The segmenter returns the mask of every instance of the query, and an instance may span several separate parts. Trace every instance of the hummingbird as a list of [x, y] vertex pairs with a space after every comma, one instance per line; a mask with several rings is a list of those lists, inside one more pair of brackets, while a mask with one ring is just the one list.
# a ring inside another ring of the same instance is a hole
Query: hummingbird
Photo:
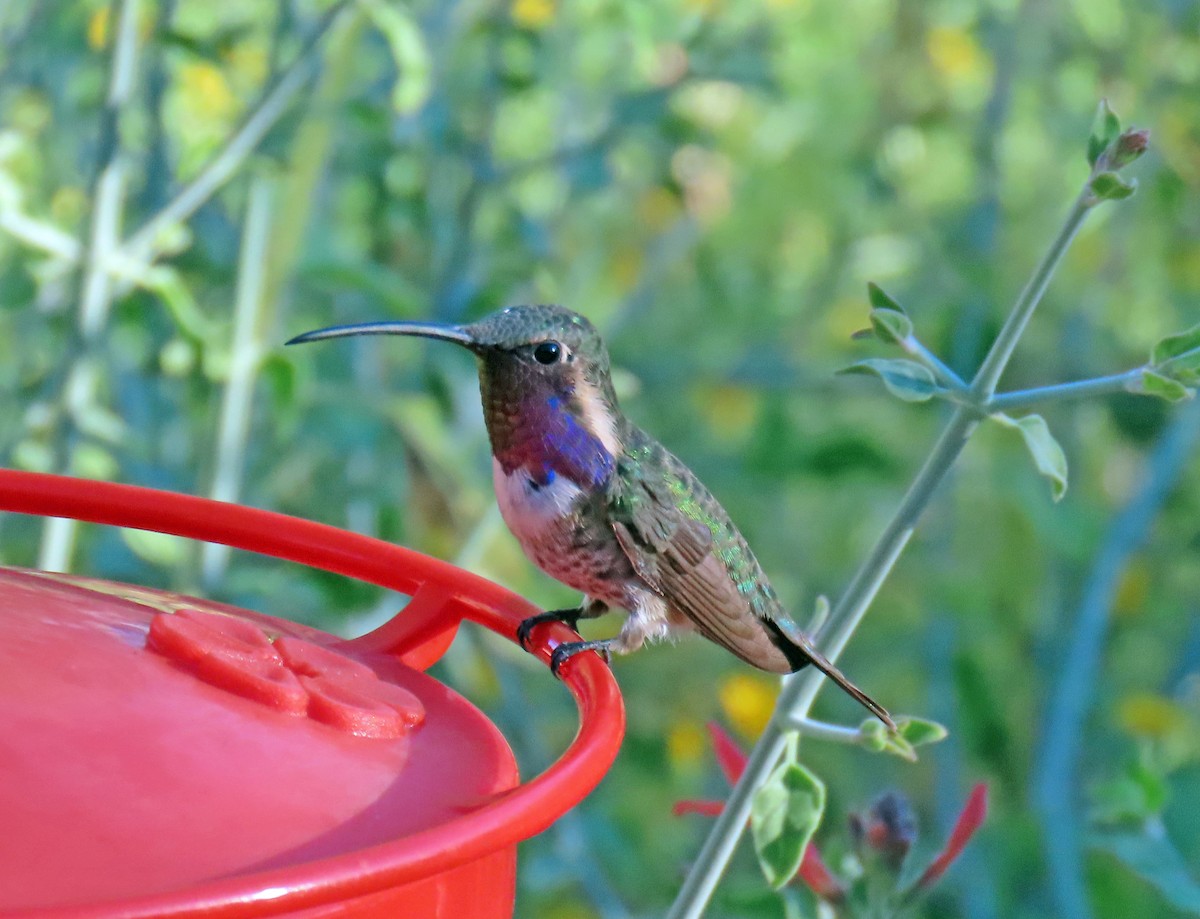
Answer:
[[528, 557], [545, 572], [584, 595], [579, 607], [547, 611], [524, 620], [517, 629], [518, 642], [528, 649], [533, 627], [556, 620], [576, 628], [578, 621], [618, 608], [628, 614], [618, 634], [612, 638], [561, 643], [552, 652], [551, 667], [556, 676], [567, 658], [587, 650], [623, 654], [638, 650], [644, 643], [695, 631], [761, 670], [785, 675], [812, 664], [894, 731], [895, 723], [881, 705], [847, 679], [793, 623], [748, 544], [719, 502], [684, 463], [623, 415], [613, 386], [608, 352], [598, 331], [586, 317], [559, 306], [512, 306], [465, 325], [404, 321], [382, 321], [325, 328], [293, 337], [287, 345], [358, 335], [405, 335], [453, 342], [477, 357], [484, 418], [492, 449], [494, 486], [501, 515]]

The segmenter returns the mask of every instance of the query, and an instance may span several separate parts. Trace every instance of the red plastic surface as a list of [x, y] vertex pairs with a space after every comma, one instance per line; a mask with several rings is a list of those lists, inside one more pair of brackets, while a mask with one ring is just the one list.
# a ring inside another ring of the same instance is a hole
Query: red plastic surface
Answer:
[[[269, 866], [295, 866], [373, 846], [444, 823], [517, 785], [516, 765], [502, 737], [480, 713], [441, 684], [385, 655], [368, 653], [356, 659], [320, 646], [320, 633], [225, 606], [138, 588], [131, 599], [120, 596], [122, 586], [50, 574], [0, 568], [0, 815], [0, 908], [63, 907], [173, 890]], [[376, 723], [381, 705], [396, 721]]]
[[[402, 665], [425, 666], [444, 650], [461, 619], [469, 618], [513, 640], [517, 623], [536, 610], [499, 586], [402, 548], [318, 524], [267, 512], [128, 486], [0, 470], [0, 509], [161, 531], [221, 543], [319, 567], [407, 593], [413, 599], [397, 617], [377, 631], [350, 642], [328, 644], [332, 638], [277, 620], [240, 614], [270, 635], [280, 662], [256, 649], [258, 638], [236, 625], [229, 634], [159, 625], [168, 653], [140, 654], [154, 666], [171, 669], [206, 698], [236, 695], [260, 720], [319, 737], [322, 751], [376, 747], [369, 759], [406, 747], [411, 739], [437, 730], [440, 717], [423, 684], [437, 685]], [[562, 673], [580, 709], [580, 731], [566, 752], [540, 776], [500, 796], [481, 794], [468, 806], [424, 825], [383, 820], [375, 828], [382, 837], [340, 849], [332, 844], [336, 830], [282, 853], [277, 848], [235, 873], [196, 873], [195, 882], [178, 889], [144, 889], [137, 895], [39, 910], [37, 916], [103, 917], [312, 915], [501, 917], [511, 915], [515, 843], [546, 828], [597, 784], [615, 757], [623, 731], [623, 710], [611, 672], [591, 654], [570, 659]], [[396, 790], [390, 785], [380, 788], [353, 775], [357, 766], [309, 762], [300, 752], [275, 758], [280, 771], [307, 770], [336, 795], [375, 797], [366, 805], [360, 798], [347, 806], [365, 815]], [[138, 807], [140, 788], [109, 788], [100, 779], [106, 761], [95, 752], [82, 758], [64, 746], [53, 759], [75, 768], [87, 803], [100, 811]], [[574, 634], [555, 623], [537, 630], [537, 656], [546, 663], [554, 646]], [[149, 764], [157, 781], [172, 781], [195, 765], [183, 756]], [[225, 647], [223, 664], [196, 667], [196, 641], [206, 647]], [[214, 798], [191, 791], [179, 796], [202, 817]], [[57, 827], [43, 842], [69, 847], [73, 827]], [[368, 666], [372, 678], [351, 663], [333, 665], [328, 652], [342, 652]], [[285, 795], [286, 783], [279, 777], [250, 797]], [[249, 815], [244, 828], [252, 834], [278, 831]], [[153, 709], [160, 700], [144, 686], [130, 692]], [[305, 692], [302, 714], [299, 696], [272, 684], [290, 684], [289, 673]], [[412, 693], [418, 705], [372, 683], [373, 679]], [[168, 847], [157, 832], [142, 841], [141, 851]], [[119, 739], [119, 726], [97, 724], [94, 734]], [[145, 614], [145, 635], [158, 611], [137, 600]], [[69, 680], [76, 666], [63, 659], [56, 669]], [[211, 628], [209, 603], [193, 620]], [[405, 773], [418, 763], [417, 746], [411, 747]], [[191, 849], [175, 852], [173, 861], [197, 856]], [[407, 734], [424, 710], [425, 722]], [[400, 716], [399, 729], [384, 711]], [[10, 759], [0, 756], [0, 774]], [[42, 857], [54, 860], [53, 845]]]

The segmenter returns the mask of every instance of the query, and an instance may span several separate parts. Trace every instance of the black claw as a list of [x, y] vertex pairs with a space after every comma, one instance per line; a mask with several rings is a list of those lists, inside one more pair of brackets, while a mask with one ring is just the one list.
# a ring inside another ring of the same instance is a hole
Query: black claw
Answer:
[[550, 669], [553, 676], [560, 677], [559, 670], [568, 659], [584, 651], [594, 650], [601, 654], [607, 663], [611, 664], [611, 652], [609, 648], [612, 639], [572, 642], [560, 644], [553, 650], [550, 660]]
[[550, 670], [553, 676], [559, 678], [559, 670], [561, 666], [569, 657], [570, 653], [559, 653], [564, 651], [565, 645], [560, 645], [553, 650], [550, 660]]
[[516, 632], [516, 637], [519, 644], [525, 650], [530, 650], [530, 640], [532, 629], [539, 621], [537, 616], [524, 619], [518, 626]]
[[527, 618], [517, 626], [516, 637], [520, 646], [526, 650], [530, 650], [531, 633], [534, 627], [546, 622], [561, 622], [576, 630], [578, 621], [582, 612], [582, 609], [571, 609], [547, 611]]

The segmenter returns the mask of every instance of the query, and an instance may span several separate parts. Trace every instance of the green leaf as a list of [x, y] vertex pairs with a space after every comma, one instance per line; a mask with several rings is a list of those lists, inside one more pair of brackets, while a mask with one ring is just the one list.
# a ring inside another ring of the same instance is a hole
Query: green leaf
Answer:
[[1143, 831], [1091, 832], [1088, 841], [1093, 848], [1107, 852], [1154, 887], [1172, 907], [1200, 917], [1200, 884], [1191, 876], [1186, 862], [1169, 839], [1158, 835], [1152, 836]]
[[1200, 383], [1200, 324], [1181, 332], [1165, 337], [1155, 344], [1151, 353], [1151, 366], [1171, 377], [1186, 383]]
[[1122, 200], [1130, 197], [1135, 193], [1137, 185], [1136, 180], [1132, 179], [1127, 182], [1114, 172], [1101, 172], [1091, 180], [1090, 187], [1093, 194], [1100, 200]]
[[837, 371], [841, 374], [861, 374], [878, 376], [891, 393], [904, 401], [915, 402], [927, 401], [939, 391], [931, 371], [916, 362], [901, 359], [867, 359]]
[[[895, 733], [890, 733], [883, 724], [876, 719], [871, 718], [863, 721], [859, 727], [859, 745], [872, 752], [887, 752], [909, 762], [917, 762], [918, 758], [914, 742], [904, 735], [904, 720], [898, 723], [899, 730]], [[931, 731], [927, 740], [922, 729], [914, 726], [913, 731], [917, 738], [916, 743], [930, 743], [943, 738], [946, 734], [945, 729], [931, 722], [924, 722], [919, 719], [908, 720], [934, 726], [942, 731], [942, 736], [933, 737]]]
[[897, 734], [885, 734], [885, 740], [884, 751], [892, 754], [908, 762], [913, 763], [917, 762], [919, 758], [913, 745], [901, 735]]
[[751, 828], [757, 855], [764, 874], [773, 888], [778, 889], [785, 885], [798, 871], [806, 848], [822, 818], [826, 801], [825, 785], [797, 760], [789, 759], [780, 764], [754, 795], [751, 811]]
[[873, 717], [863, 720], [859, 727], [859, 745], [872, 752], [884, 752], [887, 748], [887, 727], [877, 719]]
[[120, 472], [120, 464], [116, 456], [107, 448], [100, 444], [86, 441], [79, 444], [71, 453], [68, 468], [71, 474], [83, 478], [107, 481], [115, 480]]
[[1134, 763], [1121, 775], [1095, 786], [1090, 795], [1089, 819], [1094, 826], [1122, 824], [1127, 828], [1132, 821], [1142, 825], [1146, 820], [1160, 817], [1169, 797], [1167, 780], [1161, 770], [1142, 763]]
[[174, 535], [135, 529], [123, 528], [119, 531], [122, 539], [135, 555], [153, 564], [168, 568], [176, 567], [186, 561], [191, 545], [190, 541]]
[[1039, 473], [1051, 481], [1054, 501], [1060, 500], [1066, 493], [1068, 481], [1067, 459], [1064, 452], [1049, 430], [1048, 426], [1042, 416], [1035, 414], [1015, 419], [1002, 413], [989, 416], [998, 423], [1020, 433]]
[[269, 384], [275, 408], [281, 409], [295, 405], [297, 388], [296, 379], [296, 370], [294, 362], [279, 354], [273, 354], [263, 361], [261, 368], [262, 377]]
[[940, 723], [930, 720], [909, 716], [897, 720], [898, 732], [906, 741], [914, 747], [940, 742], [948, 736], [948, 729]]
[[870, 315], [872, 329], [855, 333], [854, 338], [862, 338], [874, 336], [885, 342], [894, 344], [901, 343], [911, 335], [913, 330], [912, 324], [901, 305], [872, 281], [868, 286], [868, 299], [873, 308]]
[[1155, 396], [1170, 402], [1179, 402], [1192, 397], [1195, 392], [1176, 379], [1169, 377], [1149, 368], [1143, 368], [1138, 387], [1138, 391], [1146, 395]]
[[12, 451], [11, 463], [15, 468], [38, 472], [52, 472], [57, 464], [57, 460], [54, 450], [48, 445], [34, 438], [26, 438], [16, 444]]
[[894, 299], [873, 282], [868, 282], [868, 296], [871, 306], [875, 309], [888, 310], [904, 314], [905, 312], [902, 306]]
[[896, 310], [879, 308], [871, 311], [870, 318], [875, 335], [882, 341], [893, 344], [900, 344], [910, 337], [914, 329], [911, 320], [902, 312]]
[[392, 105], [397, 113], [403, 115], [412, 114], [422, 107], [432, 91], [432, 60], [423, 35], [414, 18], [403, 8], [378, 0], [362, 0], [361, 4], [375, 26], [384, 36], [388, 44], [398, 72], [392, 91]]
[[1108, 104], [1107, 100], [1102, 100], [1098, 107], [1087, 143], [1087, 157], [1089, 165], [1094, 166], [1104, 152], [1120, 135], [1121, 128], [1119, 119], [1112, 111]]

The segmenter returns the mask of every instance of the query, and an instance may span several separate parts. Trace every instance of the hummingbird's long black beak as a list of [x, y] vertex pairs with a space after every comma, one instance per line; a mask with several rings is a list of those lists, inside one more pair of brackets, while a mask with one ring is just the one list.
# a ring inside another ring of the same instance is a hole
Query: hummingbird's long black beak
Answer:
[[478, 343], [465, 327], [412, 321], [380, 321], [331, 327], [301, 334], [287, 341], [285, 345], [291, 345], [327, 339], [363, 335], [403, 335], [429, 338], [453, 342], [474, 350]]

